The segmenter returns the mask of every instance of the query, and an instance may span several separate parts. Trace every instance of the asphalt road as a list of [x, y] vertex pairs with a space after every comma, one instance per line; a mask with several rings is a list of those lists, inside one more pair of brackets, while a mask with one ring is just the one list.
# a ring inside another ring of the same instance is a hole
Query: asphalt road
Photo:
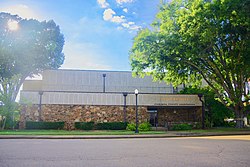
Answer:
[[218, 167], [250, 167], [250, 135], [246, 136], [209, 137], [191, 138], [173, 138], [151, 139], [86, 139], [84, 140], [76, 139], [71, 140], [67, 139], [4, 139], [0, 140], [0, 167], [84, 167]]

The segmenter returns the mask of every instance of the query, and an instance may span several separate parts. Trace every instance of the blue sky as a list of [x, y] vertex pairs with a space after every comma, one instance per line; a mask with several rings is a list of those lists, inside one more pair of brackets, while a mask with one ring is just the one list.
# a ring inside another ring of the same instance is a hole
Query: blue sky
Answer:
[[0, 11], [18, 15], [23, 18], [34, 18], [40, 21], [53, 19], [60, 27], [65, 39], [64, 53], [65, 55], [65, 61], [61, 68], [74, 69], [91, 69], [114, 70], [130, 70], [129, 59], [129, 51], [133, 42], [133, 38], [139, 29], [149, 27], [158, 11], [159, 3], [160, 0], [0, 0]]

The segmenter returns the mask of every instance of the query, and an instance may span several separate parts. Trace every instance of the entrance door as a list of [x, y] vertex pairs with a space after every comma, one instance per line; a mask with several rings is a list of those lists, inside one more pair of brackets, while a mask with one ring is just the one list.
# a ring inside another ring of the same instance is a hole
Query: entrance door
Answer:
[[157, 114], [157, 109], [149, 109], [148, 111], [150, 115], [149, 123], [154, 127], [157, 127], [158, 123]]

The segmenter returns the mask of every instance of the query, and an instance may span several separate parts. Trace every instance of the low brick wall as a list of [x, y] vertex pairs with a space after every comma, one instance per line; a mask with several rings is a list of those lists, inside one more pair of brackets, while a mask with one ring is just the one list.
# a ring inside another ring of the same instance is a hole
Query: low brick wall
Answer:
[[[40, 118], [42, 122], [43, 121], [54, 122], [60, 121], [64, 121], [65, 125], [64, 129], [69, 130], [74, 130], [74, 122], [88, 122], [92, 121], [97, 122], [124, 122], [124, 115], [123, 106], [94, 106], [84, 105], [86, 106], [78, 105], [42, 105], [41, 117], [39, 113], [38, 105], [34, 105], [30, 106], [28, 105], [24, 105], [21, 112], [20, 117], [20, 123], [19, 125], [20, 129], [25, 129], [25, 121], [39, 121]], [[138, 118], [139, 122], [145, 122], [149, 119], [149, 115], [147, 112], [147, 107], [143, 107], [139, 106], [138, 109]], [[126, 111], [126, 116], [127, 122], [135, 122], [135, 106], [127, 106]]]

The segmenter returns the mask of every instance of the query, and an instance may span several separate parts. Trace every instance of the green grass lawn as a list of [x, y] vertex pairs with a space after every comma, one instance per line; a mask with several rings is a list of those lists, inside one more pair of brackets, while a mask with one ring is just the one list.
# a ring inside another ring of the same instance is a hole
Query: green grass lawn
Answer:
[[[70, 131], [62, 130], [0, 130], [0, 135], [135, 135], [135, 131], [117, 130], [96, 130], [88, 131], [74, 130]], [[200, 134], [211, 133], [225, 133], [232, 132], [249, 131], [250, 133], [250, 128], [239, 129], [233, 128], [211, 128], [213, 129], [197, 130], [175, 131], [145, 131], [147, 132], [140, 131], [139, 135], [148, 134], [159, 134], [178, 133], [196, 133]]]
[[[134, 135], [135, 133], [134, 131], [118, 130], [98, 130], [88, 131], [74, 130], [70, 131], [62, 130], [0, 130], [0, 135]], [[139, 135], [140, 134], [164, 134], [167, 132], [163, 131], [145, 131], [147, 132], [140, 131]]]
[[238, 129], [240, 128], [235, 128], [227, 127], [229, 128], [221, 127], [217, 127], [219, 128], [204, 129], [206, 130], [201, 129], [193, 130], [189, 130], [189, 132], [204, 133], [221, 133], [234, 132], [249, 131], [250, 131], [250, 128], [246, 128]]

